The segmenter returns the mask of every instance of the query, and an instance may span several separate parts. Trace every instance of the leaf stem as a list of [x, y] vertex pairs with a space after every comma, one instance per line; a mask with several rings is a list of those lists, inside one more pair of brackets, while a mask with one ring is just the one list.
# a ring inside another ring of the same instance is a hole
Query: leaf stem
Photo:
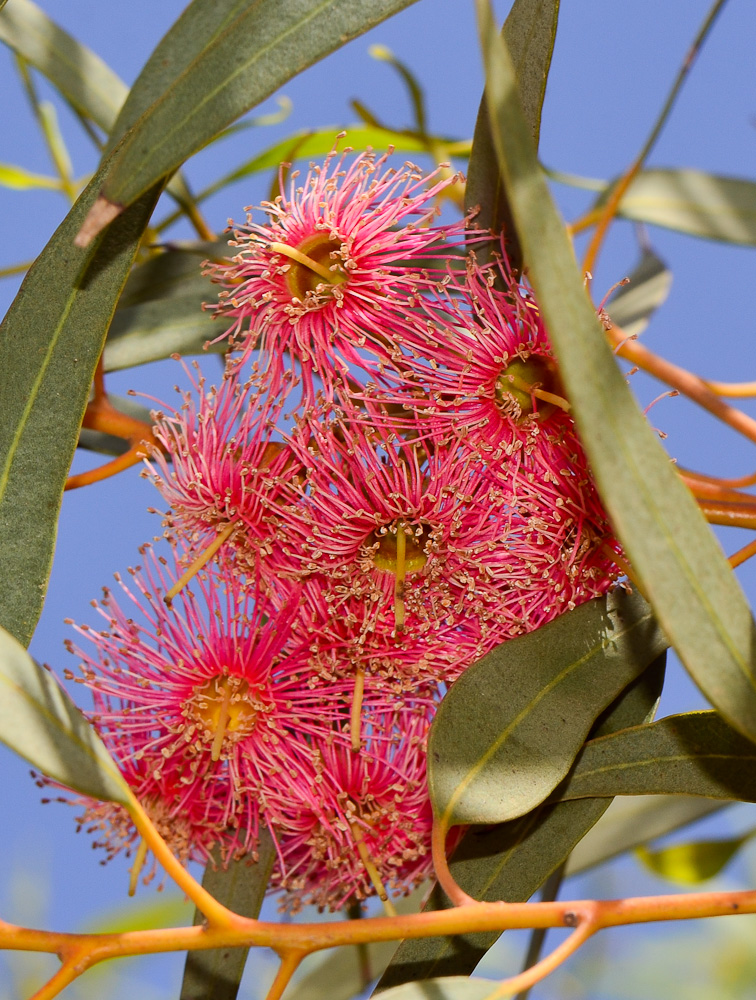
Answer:
[[726, 0], [715, 0], [685, 57], [662, 109], [644, 145], [634, 161], [612, 189], [600, 217], [583, 261], [583, 272], [593, 272], [598, 254], [609, 227], [617, 211], [622, 198], [643, 166], [667, 121], [675, 102], [691, 68]]

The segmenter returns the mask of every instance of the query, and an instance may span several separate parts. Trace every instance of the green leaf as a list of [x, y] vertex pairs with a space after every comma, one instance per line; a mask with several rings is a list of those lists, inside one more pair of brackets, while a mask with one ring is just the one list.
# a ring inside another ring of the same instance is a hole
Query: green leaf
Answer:
[[753, 834], [749, 833], [736, 839], [699, 841], [674, 845], [654, 850], [641, 846], [636, 851], [636, 855], [646, 867], [661, 877], [684, 884], [697, 884], [712, 878], [722, 871]]
[[74, 451], [93, 376], [113, 311], [159, 191], [149, 193], [97, 244], [84, 251], [73, 246], [73, 238], [96, 195], [104, 174], [102, 170], [86, 189], [27, 274], [0, 330], [0, 351], [4, 360], [0, 373], [0, 536], [4, 540], [0, 550], [0, 623], [26, 645], [30, 639], [40, 613], [52, 561], [58, 516], [64, 483]]
[[59, 178], [36, 174], [14, 165], [0, 163], [0, 186], [18, 190], [45, 189], [61, 190], [62, 186]]
[[[453, 878], [466, 893], [479, 900], [518, 902], [526, 901], [568, 858], [610, 805], [606, 799], [542, 804], [526, 816], [491, 827], [473, 827], [468, 830], [451, 858], [450, 867]], [[402, 941], [379, 985], [380, 991], [410, 980], [427, 979], [437, 975], [470, 974], [499, 936], [498, 932]], [[663, 681], [665, 657], [664, 653], [623, 692], [597, 722], [596, 728], [608, 733], [618, 726], [643, 722], [652, 717]], [[448, 909], [452, 904], [437, 885], [424, 909]]]
[[485, 979], [460, 976], [453, 976], [405, 984], [389, 990], [383, 994], [386, 1000], [486, 1000], [496, 990], [497, 982]]
[[612, 297], [607, 306], [607, 310], [613, 322], [621, 328], [627, 336], [638, 336], [645, 330], [653, 314], [667, 299], [672, 283], [672, 274], [662, 259], [648, 248], [643, 248], [639, 262], [629, 276], [629, 283], [621, 287]]
[[[104, 200], [96, 204], [81, 239], [105, 225], [101, 213], [111, 204], [120, 210], [213, 139], [223, 128], [274, 92], [282, 84], [335, 49], [409, 5], [415, 0], [378, 0], [357, 4], [350, 0], [260, 0], [255, 4], [244, 3], [240, 12], [203, 49], [138, 120], [115, 152], [115, 159], [101, 193]], [[190, 37], [215, 4], [215, 0], [196, 0], [180, 19], [186, 33]]]
[[579, 873], [635, 848], [639, 845], [667, 834], [727, 807], [731, 803], [698, 797], [653, 795], [614, 799], [606, 812], [575, 848], [568, 859], [565, 873], [566, 877]]
[[[618, 214], [625, 218], [660, 226], [695, 236], [737, 244], [756, 245], [756, 183], [750, 180], [716, 175], [690, 169], [649, 169], [642, 172], [633, 182], [620, 203]], [[603, 198], [599, 198], [596, 207], [601, 205]]]
[[446, 826], [473, 823], [497, 823], [526, 814], [546, 798], [565, 776], [598, 715], [668, 645], [654, 619], [650, 606], [638, 595], [618, 589], [606, 597], [592, 600], [532, 633], [507, 641], [464, 672], [442, 701], [430, 731], [428, 751], [428, 783], [434, 810]]
[[[235, 913], [253, 919], [258, 918], [276, 858], [275, 844], [268, 829], [261, 826], [256, 861], [249, 856], [233, 860], [224, 868], [220, 851], [213, 850], [213, 863], [207, 864], [202, 885], [213, 897]], [[241, 947], [191, 951], [187, 954], [180, 1000], [235, 1000], [244, 970], [249, 949]], [[205, 919], [200, 911], [195, 911], [194, 925], [204, 924]]]
[[[203, 302], [212, 301], [218, 296], [216, 286], [201, 274], [201, 263], [209, 257], [233, 256], [234, 251], [225, 238], [214, 242], [189, 242], [169, 245], [165, 252], [150, 258], [132, 270], [121, 297], [109, 331], [103, 359], [105, 371], [121, 370], [169, 357], [173, 354], [189, 355], [206, 353], [206, 344], [224, 333], [224, 326], [202, 309]], [[225, 341], [209, 346], [208, 350], [221, 353], [228, 349]]]
[[749, 606], [721, 550], [688, 489], [683, 485], [655, 434], [640, 411], [615, 360], [584, 287], [566, 231], [538, 165], [530, 131], [517, 99], [515, 71], [505, 45], [495, 32], [487, 0], [477, 0], [488, 76], [487, 89], [494, 125], [494, 138], [529, 272], [591, 467], [609, 517], [664, 631], [702, 691], [732, 724], [756, 741], [756, 678], [753, 660], [756, 632]]
[[13, 0], [12, 4], [0, 11], [0, 40], [6, 44], [45, 75], [74, 109], [108, 133], [126, 97], [128, 89], [116, 74], [93, 52], [56, 24], [30, 0]]
[[565, 800], [586, 797], [649, 794], [683, 794], [756, 802], [756, 745], [735, 730], [715, 711], [703, 711], [670, 716], [650, 725], [638, 726], [589, 741], [578, 756], [568, 777], [555, 794], [556, 799]]
[[[514, 65], [523, 112], [537, 150], [540, 132], [541, 113], [556, 34], [560, 0], [515, 0], [503, 28], [503, 33]], [[485, 93], [478, 111], [469, 166], [465, 198], [466, 212], [479, 205], [479, 211], [472, 222], [473, 226], [504, 233], [508, 259], [514, 271], [519, 272], [522, 266], [522, 255], [506, 190], [503, 185], [493, 140], [487, 99]], [[490, 259], [491, 248], [482, 246], [475, 252], [480, 262]]]
[[49, 671], [37, 665], [14, 637], [0, 628], [0, 740], [47, 776], [75, 790], [98, 799], [129, 805], [130, 792], [115, 763], [90, 724], [69, 698]]

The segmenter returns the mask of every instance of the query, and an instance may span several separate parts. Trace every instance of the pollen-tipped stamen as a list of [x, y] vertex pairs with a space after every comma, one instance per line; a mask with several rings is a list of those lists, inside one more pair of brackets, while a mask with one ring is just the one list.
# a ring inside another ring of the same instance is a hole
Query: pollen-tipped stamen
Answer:
[[139, 877], [144, 866], [148, 849], [147, 841], [141, 838], [135, 855], [133, 864], [129, 870], [130, 876], [128, 895], [132, 898], [135, 894]]
[[237, 522], [232, 521], [227, 524], [216, 536], [203, 552], [198, 555], [187, 569], [165, 595], [164, 600], [169, 607], [173, 599], [193, 578], [206, 564], [231, 535], [237, 526]]
[[361, 743], [361, 716], [364, 693], [365, 673], [364, 667], [357, 667], [355, 678], [355, 684], [350, 717], [350, 729], [352, 750], [356, 753], [360, 751]]
[[356, 822], [350, 822], [350, 828], [356, 844], [361, 860], [371, 882], [383, 904], [387, 916], [396, 917], [396, 911], [389, 898], [378, 871], [371, 859], [361, 831]]

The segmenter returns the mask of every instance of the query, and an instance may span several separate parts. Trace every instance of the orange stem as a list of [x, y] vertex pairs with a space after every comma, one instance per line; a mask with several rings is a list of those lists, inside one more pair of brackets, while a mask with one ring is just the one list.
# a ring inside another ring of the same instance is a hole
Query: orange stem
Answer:
[[756, 539], [755, 539], [730, 556], [728, 560], [732, 568], [735, 568], [743, 563], [756, 554]]

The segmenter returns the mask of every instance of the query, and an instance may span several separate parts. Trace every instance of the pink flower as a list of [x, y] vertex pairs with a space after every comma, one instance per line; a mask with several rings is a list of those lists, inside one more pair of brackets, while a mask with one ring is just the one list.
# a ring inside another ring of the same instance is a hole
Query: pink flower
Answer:
[[[281, 506], [281, 543], [286, 559], [300, 566], [300, 575], [318, 574], [331, 578], [343, 598], [359, 598], [374, 602], [377, 615], [393, 604], [396, 614], [406, 606], [406, 628], [425, 630], [438, 621], [454, 626], [475, 615], [482, 619], [501, 604], [501, 596], [487, 585], [487, 561], [509, 531], [514, 514], [506, 484], [493, 481], [476, 455], [452, 436], [447, 442], [430, 441], [424, 431], [422, 441], [374, 429], [360, 423], [334, 423], [328, 428], [314, 427], [307, 443], [291, 441], [308, 467], [300, 485], [292, 488], [293, 503]], [[404, 622], [396, 617], [398, 629]]]
[[[315, 756], [307, 779], [292, 786], [284, 796], [268, 799], [279, 848], [279, 860], [271, 885], [288, 891], [282, 905], [294, 910], [307, 903], [338, 910], [352, 899], [362, 899], [375, 893], [379, 882], [390, 892], [407, 893], [432, 872], [430, 844], [432, 813], [425, 782], [425, 746], [431, 715], [427, 709], [390, 711], [374, 719], [365, 747], [358, 755], [330, 739], [314, 741]], [[370, 866], [378, 877], [371, 879]]]
[[165, 523], [178, 531], [195, 547], [203, 549], [222, 534], [226, 540], [223, 551], [236, 550], [242, 565], [265, 577], [282, 575], [284, 568], [277, 562], [273, 544], [281, 486], [301, 471], [299, 463], [276, 429], [286, 397], [265, 398], [251, 382], [241, 383], [235, 375], [227, 374], [220, 387], [206, 388], [203, 376], [193, 383], [197, 397], [187, 391], [180, 410], [154, 413], [154, 434], [162, 450], [156, 449], [146, 464], [154, 482], [171, 509]]
[[301, 367], [304, 399], [309, 403], [316, 399], [316, 377], [321, 380], [328, 396], [346, 378], [350, 365], [372, 371], [377, 360], [387, 362], [403, 341], [406, 326], [413, 322], [418, 296], [443, 274], [440, 269], [452, 246], [464, 240], [464, 222], [433, 228], [428, 226], [435, 213], [432, 201], [458, 177], [441, 177], [441, 167], [425, 177], [418, 167], [408, 163], [398, 171], [386, 165], [391, 151], [377, 159], [370, 150], [349, 161], [350, 149], [339, 155], [334, 148], [322, 167], [312, 164], [301, 187], [297, 187], [298, 171], [292, 174], [288, 192], [261, 206], [268, 216], [268, 224], [249, 223], [234, 230], [235, 244], [241, 250], [229, 263], [208, 263], [206, 273], [223, 286], [217, 305], [207, 307], [234, 322], [229, 331], [233, 344], [247, 350], [260, 349], [267, 358], [267, 384], [275, 393], [283, 376], [286, 351]]
[[95, 647], [95, 656], [67, 645], [82, 658], [82, 681], [92, 690], [94, 702], [93, 722], [119, 763], [146, 761], [147, 793], [156, 782], [164, 799], [200, 809], [206, 822], [246, 849], [255, 845], [260, 816], [265, 814], [266, 793], [280, 781], [284, 786], [303, 775], [309, 755], [308, 740], [327, 734], [344, 720], [348, 684], [320, 684], [306, 666], [307, 652], [291, 643], [291, 626], [298, 609], [299, 595], [295, 592], [277, 601], [263, 596], [221, 562], [214, 574], [204, 573], [194, 580], [200, 598], [185, 588], [170, 609], [161, 597], [176, 578], [162, 560], [149, 553], [144, 569], [131, 570], [134, 591], [121, 584], [126, 599], [137, 611], [136, 619], [129, 616], [107, 590], [99, 611], [109, 627], [99, 633], [85, 625], [76, 630]]

